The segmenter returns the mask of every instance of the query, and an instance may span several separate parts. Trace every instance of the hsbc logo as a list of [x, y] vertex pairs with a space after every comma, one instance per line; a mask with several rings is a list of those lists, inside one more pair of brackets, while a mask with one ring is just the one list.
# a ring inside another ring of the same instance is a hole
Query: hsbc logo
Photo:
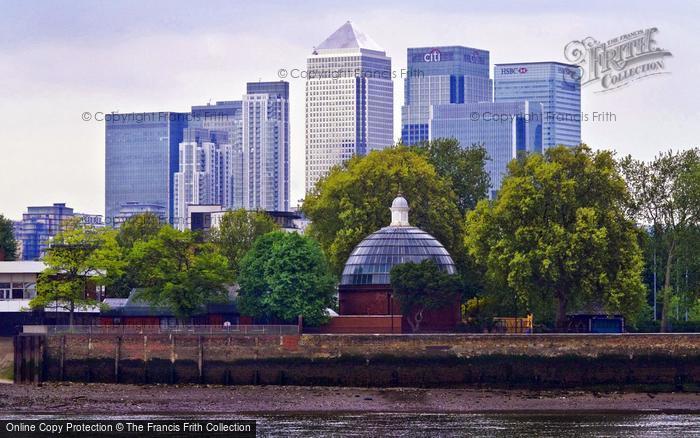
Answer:
[[522, 74], [526, 74], [529, 70], [525, 67], [512, 67], [508, 68], [501, 68], [501, 74], [504, 75]]
[[424, 62], [440, 62], [441, 60], [441, 54], [440, 50], [436, 49], [433, 49], [426, 53], [425, 53], [423, 58]]

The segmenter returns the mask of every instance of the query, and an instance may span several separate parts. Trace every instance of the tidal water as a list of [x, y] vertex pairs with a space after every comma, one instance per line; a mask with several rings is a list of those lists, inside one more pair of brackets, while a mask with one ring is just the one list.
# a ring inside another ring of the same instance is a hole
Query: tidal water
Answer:
[[365, 437], [518, 437], [687, 437], [700, 436], [700, 415], [638, 414], [556, 414], [537, 413], [517, 414], [416, 414], [373, 413], [369, 414], [258, 416], [258, 436]]
[[[223, 420], [246, 419], [256, 420], [257, 436], [266, 437], [486, 437], [490, 438], [511, 437], [650, 437], [658, 438], [671, 437], [700, 437], [700, 414], [670, 414], [652, 413], [640, 414], [618, 413], [581, 414], [573, 413], [462, 414], [394, 413], [381, 413], [276, 414], [252, 415], [238, 415], [224, 414], [201, 416], [135, 415], [75, 415], [72, 419], [83, 419], [104, 420], [219, 419]], [[67, 417], [56, 415], [37, 415], [33, 416], [5, 414], [2, 419], [59, 419]]]
[[[151, 415], [129, 416], [79, 415], [71, 418], [110, 420], [210, 419], [249, 419], [257, 421], [257, 436], [272, 437], [287, 437], [291, 436], [308, 437], [485, 437], [492, 438], [522, 436], [529, 437], [700, 437], [700, 414], [664, 414], [656, 413], [640, 414], [618, 413], [581, 414], [575, 413], [519, 413], [467, 414], [416, 414], [384, 412], [380, 413], [277, 414], [253, 415], [236, 415], [226, 414], [202, 416], [164, 415]], [[38, 415], [34, 416], [5, 414], [2, 419], [60, 419], [66, 417], [58, 415]]]

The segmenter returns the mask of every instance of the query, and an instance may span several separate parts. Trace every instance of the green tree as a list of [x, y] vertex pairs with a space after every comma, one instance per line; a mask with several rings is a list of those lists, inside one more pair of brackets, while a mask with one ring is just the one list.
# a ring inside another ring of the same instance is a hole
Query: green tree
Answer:
[[389, 207], [398, 193], [402, 193], [408, 201], [411, 209], [410, 223], [430, 233], [442, 243], [461, 267], [464, 258], [463, 233], [463, 222], [449, 180], [440, 176], [425, 157], [406, 146], [399, 145], [379, 151], [373, 151], [363, 157], [355, 156], [343, 165], [333, 168], [327, 176], [319, 181], [314, 191], [306, 195], [302, 210], [312, 222], [306, 233], [317, 239], [329, 259], [333, 272], [339, 275], [351, 251], [363, 238], [382, 227], [389, 225], [391, 218]]
[[0, 260], [11, 261], [16, 260], [17, 243], [14, 237], [12, 221], [6, 218], [0, 213]]
[[158, 216], [153, 213], [147, 212], [132, 216], [125, 221], [119, 228], [117, 236], [117, 242], [122, 248], [131, 249], [137, 241], [145, 241], [157, 235], [163, 225]]
[[663, 263], [664, 281], [661, 291], [662, 305], [662, 318], [661, 327], [662, 331], [668, 331], [669, 327], [670, 301], [674, 283], [673, 278], [674, 265], [682, 252], [684, 238], [693, 227], [700, 225], [700, 149], [691, 149], [686, 151], [676, 152], [670, 151], [660, 154], [649, 163], [627, 156], [620, 161], [620, 169], [625, 178], [631, 197], [628, 204], [630, 216], [646, 225], [650, 226], [656, 249], [665, 255]]
[[138, 290], [136, 297], [149, 303], [154, 306], [164, 306], [170, 309], [181, 322], [198, 313], [207, 303], [224, 302], [228, 300], [227, 283], [230, 279], [227, 260], [209, 243], [197, 243], [195, 234], [188, 230], [181, 232], [169, 226], [163, 226], [151, 240], [135, 242], [129, 258], [130, 262], [138, 274], [138, 281], [142, 288]]
[[[136, 242], [144, 242], [155, 237], [164, 225], [154, 213], [143, 213], [128, 218], [119, 228], [116, 238], [120, 251], [120, 255], [124, 261], [128, 261], [132, 250]], [[132, 289], [139, 287], [139, 272], [135, 265], [131, 263], [126, 263], [119, 276], [110, 275], [111, 279], [108, 288], [108, 294], [112, 297], [128, 297]]]
[[460, 281], [457, 275], [449, 274], [441, 269], [433, 260], [428, 259], [418, 263], [410, 262], [394, 266], [390, 273], [392, 289], [400, 304], [402, 312], [413, 332], [418, 332], [426, 310], [439, 309], [451, 304], [459, 297]]
[[227, 211], [223, 216], [217, 228], [211, 229], [210, 240], [216, 244], [220, 251], [228, 260], [229, 268], [235, 279], [239, 271], [239, 266], [241, 261], [245, 254], [249, 251], [256, 239], [260, 236], [279, 229], [278, 224], [266, 213], [262, 211], [247, 211], [244, 209], [240, 209], [233, 211]]
[[37, 296], [29, 302], [32, 308], [41, 308], [54, 304], [69, 311], [69, 324], [73, 326], [75, 307], [98, 305], [97, 301], [86, 296], [86, 287], [89, 282], [99, 286], [107, 284], [111, 273], [118, 273], [124, 268], [116, 242], [115, 234], [113, 230], [82, 225], [80, 218], [73, 218], [64, 222], [62, 231], [52, 239], [43, 260], [47, 267], [40, 275], [37, 282]]
[[544, 155], [534, 154], [512, 161], [495, 202], [480, 201], [475, 210], [468, 215], [466, 245], [476, 261], [485, 267], [488, 279], [501, 287], [510, 288], [527, 310], [538, 312], [538, 319], [549, 319], [554, 314], [557, 327], [565, 327], [567, 311], [602, 306], [608, 311], [622, 313], [633, 323], [644, 305], [646, 291], [641, 279], [643, 262], [634, 225], [625, 215], [623, 206], [629, 196], [624, 181], [616, 169], [616, 163], [610, 151], [592, 152], [585, 144], [575, 148], [559, 147], [548, 149]]
[[462, 147], [456, 139], [439, 139], [419, 144], [414, 149], [424, 154], [440, 176], [448, 178], [457, 197], [457, 205], [463, 216], [468, 211], [474, 209], [478, 201], [487, 197], [490, 186], [490, 177], [485, 168], [488, 155], [486, 151], [482, 146]]
[[315, 240], [295, 233], [273, 232], [258, 238], [251, 249], [241, 261], [239, 280], [240, 289], [238, 299], [240, 312], [258, 318], [274, 318], [286, 321], [293, 321], [301, 314], [305, 323], [312, 326], [321, 324], [329, 319], [325, 309], [335, 307], [335, 281], [329, 271], [327, 262], [321, 248]]

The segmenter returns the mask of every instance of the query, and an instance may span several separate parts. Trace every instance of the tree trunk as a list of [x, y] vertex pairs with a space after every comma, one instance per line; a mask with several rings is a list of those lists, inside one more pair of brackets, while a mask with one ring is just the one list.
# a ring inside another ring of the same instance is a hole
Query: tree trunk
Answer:
[[669, 324], [668, 320], [670, 303], [670, 295], [672, 290], [671, 283], [672, 267], [676, 242], [674, 237], [671, 242], [668, 253], [665, 272], [664, 285], [662, 292], [662, 305], [661, 332], [667, 332], [669, 329]]
[[557, 303], [556, 316], [556, 330], [562, 332], [566, 331], [567, 325], [567, 316], [566, 314], [568, 301], [563, 293], [559, 292], [555, 294], [555, 298]]
[[421, 321], [423, 320], [423, 313], [424, 309], [422, 308], [416, 312], [415, 313], [412, 317], [407, 317], [407, 321], [409, 324], [413, 333], [415, 333], [419, 331]]

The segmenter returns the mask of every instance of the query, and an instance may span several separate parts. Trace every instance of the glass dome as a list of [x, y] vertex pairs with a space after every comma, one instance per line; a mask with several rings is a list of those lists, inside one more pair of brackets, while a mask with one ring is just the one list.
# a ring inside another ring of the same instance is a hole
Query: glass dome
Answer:
[[455, 265], [450, 255], [440, 242], [436, 240], [433, 236], [418, 228], [409, 226], [388, 226], [370, 235], [355, 247], [348, 259], [343, 271], [340, 285], [390, 285], [390, 271], [393, 266], [408, 262], [413, 262], [417, 263], [427, 259], [432, 259], [444, 271], [451, 274], [455, 273]]

